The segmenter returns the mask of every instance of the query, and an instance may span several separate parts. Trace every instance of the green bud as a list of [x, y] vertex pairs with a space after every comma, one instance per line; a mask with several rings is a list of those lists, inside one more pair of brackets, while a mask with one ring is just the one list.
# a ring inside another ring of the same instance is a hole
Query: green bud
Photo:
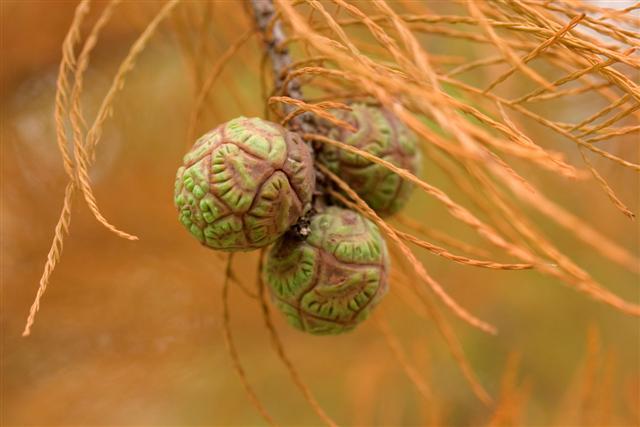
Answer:
[[318, 335], [342, 333], [353, 329], [367, 317], [385, 294], [388, 287], [389, 262], [386, 244], [377, 227], [371, 222], [356, 212], [336, 207], [331, 207], [313, 217], [310, 224], [310, 235], [303, 241], [288, 235], [283, 236], [269, 251], [262, 272], [263, 279], [270, 290], [275, 304], [293, 326], [304, 331]]
[[273, 242], [295, 223], [309, 206], [315, 183], [312, 155], [309, 148], [298, 135], [274, 123], [257, 118], [239, 117], [223, 124], [201, 137], [184, 157], [182, 166], [177, 171], [174, 198], [180, 221], [198, 241], [211, 248], [227, 251], [246, 251], [266, 246]]
[[[350, 123], [357, 129], [356, 133], [340, 128], [336, 128], [328, 135], [332, 138], [370, 153], [417, 175], [421, 162], [416, 136], [392, 113], [386, 109], [360, 104], [351, 104], [352, 111], [341, 111], [337, 113], [338, 117]], [[381, 165], [369, 161], [358, 155], [326, 144], [318, 156], [318, 160], [343, 179], [381, 216], [388, 216], [397, 212], [406, 204], [413, 188], [413, 185]]]

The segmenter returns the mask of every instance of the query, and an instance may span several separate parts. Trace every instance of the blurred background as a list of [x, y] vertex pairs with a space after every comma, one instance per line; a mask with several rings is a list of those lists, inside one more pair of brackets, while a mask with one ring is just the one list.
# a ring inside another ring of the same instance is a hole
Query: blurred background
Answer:
[[[61, 45], [73, 17], [76, 1], [2, 1], [1, 141], [2, 295], [1, 425], [261, 425], [265, 423], [247, 401], [222, 340], [220, 295], [223, 267], [220, 256], [200, 246], [179, 224], [172, 200], [174, 175], [189, 144], [186, 139], [197, 79], [180, 35], [189, 34], [193, 22], [209, 38], [202, 48], [204, 71], [252, 25], [240, 1], [186, 2], [160, 28], [138, 60], [107, 121], [91, 176], [99, 206], [113, 224], [140, 237], [136, 243], [119, 239], [97, 223], [80, 196], [75, 197], [69, 237], [65, 240], [63, 256], [52, 277], [31, 337], [20, 336], [38, 284], [62, 204], [67, 179], [55, 141], [54, 100]], [[431, 399], [425, 402], [405, 374], [373, 320], [350, 334], [334, 337], [312, 337], [291, 329], [277, 314], [274, 320], [293, 362], [326, 411], [341, 425], [486, 425], [640, 425], [640, 327], [639, 320], [592, 301], [555, 280], [532, 271], [492, 271], [456, 264], [417, 250], [428, 269], [463, 306], [499, 327], [497, 337], [487, 336], [448, 316], [483, 386], [510, 411], [502, 420], [475, 398], [432, 324], [407, 307], [405, 284], [397, 281], [378, 312], [397, 335], [408, 358], [431, 388]], [[279, 425], [320, 425], [273, 351], [256, 301], [231, 286], [232, 328], [249, 379]], [[260, 86], [261, 47], [255, 36], [242, 46], [223, 71], [198, 122], [198, 134], [237, 115], [264, 116], [264, 100]], [[159, 2], [125, 1], [101, 34], [86, 76], [83, 103], [87, 117], [92, 118], [128, 48], [161, 7]], [[567, 181], [536, 170], [531, 179], [557, 201], [637, 256], [640, 250], [638, 226], [617, 211], [592, 181]], [[540, 225], [556, 244], [608, 288], [631, 301], [640, 302], [638, 277], [607, 261], [557, 227], [540, 220]], [[481, 247], [479, 238], [456, 223], [436, 201], [416, 191], [407, 215]], [[639, 211], [640, 186], [637, 174], [597, 159], [593, 161], [634, 213]], [[465, 61], [488, 55], [485, 47], [432, 35], [422, 39], [428, 51]], [[597, 97], [586, 94], [569, 102], [541, 103], [539, 109], [554, 109], [565, 121], [577, 121], [605, 105]], [[542, 145], [566, 152], [569, 162], [578, 164], [579, 155], [573, 146], [532, 125], [527, 133], [538, 137]], [[258, 260], [256, 254], [242, 254], [234, 258], [234, 268], [240, 279], [253, 289]], [[424, 158], [423, 177], [465, 204], [465, 196]], [[606, 147], [632, 162], [638, 162], [638, 134], [627, 134]], [[81, 30], [86, 34], [106, 3], [96, 1]], [[470, 81], [489, 81], [497, 74], [490, 66], [465, 77]], [[433, 10], [451, 12], [446, 2], [427, 2]], [[518, 79], [500, 88], [508, 94]]]

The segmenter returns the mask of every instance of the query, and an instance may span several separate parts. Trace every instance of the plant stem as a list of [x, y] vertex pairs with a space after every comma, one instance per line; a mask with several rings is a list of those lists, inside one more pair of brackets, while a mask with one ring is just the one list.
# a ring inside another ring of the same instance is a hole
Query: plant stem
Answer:
[[[250, 0], [253, 11], [255, 21], [262, 35], [264, 47], [271, 61], [274, 78], [275, 92], [300, 100], [305, 101], [300, 83], [297, 79], [290, 79], [285, 88], [282, 87], [293, 62], [285, 42], [287, 38], [280, 21], [276, 16], [276, 11], [272, 0]], [[319, 131], [319, 127], [311, 113], [303, 113], [290, 121], [291, 125], [306, 133], [312, 130]], [[296, 107], [285, 103], [282, 108], [285, 114], [291, 113]]]

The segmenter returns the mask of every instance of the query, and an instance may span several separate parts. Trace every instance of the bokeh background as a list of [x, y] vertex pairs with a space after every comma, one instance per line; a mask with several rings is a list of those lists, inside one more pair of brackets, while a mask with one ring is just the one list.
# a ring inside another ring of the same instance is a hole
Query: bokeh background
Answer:
[[[91, 176], [100, 207], [112, 223], [141, 237], [136, 243], [119, 239], [98, 224], [78, 195], [74, 202], [71, 231], [30, 338], [20, 337], [39, 280], [61, 206], [66, 180], [56, 143], [53, 110], [60, 48], [77, 3], [72, 1], [2, 1], [1, 102], [2, 298], [1, 425], [263, 425], [263, 421], [246, 399], [222, 341], [220, 292], [224, 266], [219, 256], [197, 244], [180, 226], [172, 201], [174, 173], [188, 144], [185, 137], [194, 100], [194, 77], [176, 30], [191, 22], [208, 22], [206, 56], [211, 63], [251, 25], [239, 1], [215, 1], [205, 16], [196, 8], [181, 7], [153, 38], [133, 70], [106, 126]], [[513, 411], [503, 423], [515, 425], [639, 425], [640, 325], [638, 320], [594, 302], [552, 279], [530, 271], [500, 272], [463, 266], [417, 251], [431, 273], [466, 307], [499, 327], [499, 336], [486, 336], [451, 317], [470, 361], [489, 392]], [[496, 415], [474, 397], [432, 324], [409, 309], [400, 288], [407, 285], [397, 280], [379, 311], [398, 336], [406, 354], [432, 389], [432, 401], [425, 403], [405, 375], [373, 321], [342, 337], [311, 337], [289, 328], [279, 316], [274, 319], [292, 360], [325, 409], [342, 425], [485, 425]], [[231, 287], [232, 328], [250, 381], [278, 422], [284, 425], [320, 425], [272, 350], [257, 302]], [[93, 116], [130, 44], [159, 9], [160, 2], [125, 1], [102, 34], [87, 74], [83, 102], [88, 118]], [[198, 125], [199, 133], [239, 114], [263, 116], [264, 104], [260, 87], [260, 45], [255, 38], [242, 47], [222, 73]], [[566, 181], [537, 170], [532, 179], [553, 198], [637, 255], [640, 250], [638, 224], [622, 216], [592, 182]], [[636, 303], [640, 301], [638, 277], [611, 264], [560, 229], [531, 214], [555, 243], [611, 290]], [[436, 201], [416, 192], [407, 215], [481, 247], [481, 240], [455, 222]], [[636, 214], [640, 196], [638, 175], [600, 160], [593, 161]], [[424, 45], [435, 53], [461, 58], [482, 58], [488, 47], [434, 36], [424, 38]], [[597, 97], [586, 94], [579, 102], [546, 104], [567, 121], [577, 121], [603, 105]], [[565, 152], [570, 162], [580, 164], [574, 146], [532, 126], [528, 135], [538, 135], [540, 144]], [[256, 254], [241, 254], [234, 259], [235, 272], [250, 287], [255, 286]], [[464, 203], [464, 196], [425, 158], [423, 177]], [[630, 134], [610, 143], [607, 148], [632, 161], [638, 162], [638, 135]], [[490, 67], [468, 76], [471, 81], [491, 80], [496, 70]], [[106, 3], [97, 2], [82, 30], [86, 32]], [[500, 89], [505, 94], [524, 81], [516, 78]], [[428, 2], [433, 9], [450, 7], [444, 2]]]

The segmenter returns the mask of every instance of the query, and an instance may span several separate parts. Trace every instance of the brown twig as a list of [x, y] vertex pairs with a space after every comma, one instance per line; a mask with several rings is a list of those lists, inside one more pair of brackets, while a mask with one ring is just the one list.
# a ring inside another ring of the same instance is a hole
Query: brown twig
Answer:
[[[76, 162], [75, 179], [71, 178], [66, 187], [62, 210], [57, 224], [55, 228], [55, 235], [47, 257], [43, 274], [22, 335], [28, 337], [40, 306], [40, 301], [46, 290], [51, 275], [61, 255], [64, 234], [68, 232], [71, 213], [71, 203], [76, 187], [82, 189], [87, 203], [98, 220], [109, 229], [122, 237], [135, 241], [137, 237], [120, 232], [107, 222], [98, 210], [88, 174], [88, 168], [95, 159], [95, 149], [101, 137], [102, 131], [102, 126], [109, 116], [117, 93], [124, 87], [127, 75], [133, 68], [136, 60], [159, 25], [171, 12], [177, 5], [179, 0], [169, 0], [155, 16], [131, 47], [127, 55], [121, 64], [103, 101], [92, 125], [86, 135], [84, 144], [77, 144], [79, 149], [73, 151], [77, 155]], [[76, 10], [76, 16], [69, 32], [70, 36], [62, 49], [68, 54], [63, 56], [63, 63], [70, 60], [74, 63], [73, 55], [69, 56], [68, 51], [73, 52], [79, 26], [88, 11], [88, 1], [79, 4]], [[113, 2], [110, 7], [103, 10], [102, 17], [96, 23], [87, 40], [88, 49], [84, 51], [88, 62], [88, 56], [97, 39], [98, 33], [104, 24], [104, 20], [109, 18], [110, 8], [118, 2]], [[58, 135], [64, 134], [64, 120], [56, 121]], [[65, 90], [64, 82], [57, 90]], [[67, 161], [63, 151], [63, 158]]]
[[[287, 78], [288, 73], [291, 69], [293, 64], [286, 42], [286, 36], [273, 4], [273, 0], [251, 0], [255, 22], [262, 36], [264, 48], [271, 61], [275, 86], [273, 91], [297, 100], [304, 101], [302, 89], [298, 79]], [[306, 132], [313, 131], [318, 131], [318, 125], [311, 114], [301, 114], [290, 121], [292, 125], [301, 129]], [[285, 103], [282, 108], [287, 115], [295, 111], [295, 106]]]
[[248, 381], [246, 374], [239, 358], [231, 330], [230, 321], [230, 315], [228, 303], [229, 283], [232, 272], [232, 262], [233, 254], [229, 254], [226, 261], [225, 274], [222, 289], [222, 302], [223, 310], [222, 315], [225, 346], [230, 356], [234, 368], [239, 378], [250, 401], [264, 419], [269, 425], [276, 426], [275, 422], [258, 397], [254, 389]]

